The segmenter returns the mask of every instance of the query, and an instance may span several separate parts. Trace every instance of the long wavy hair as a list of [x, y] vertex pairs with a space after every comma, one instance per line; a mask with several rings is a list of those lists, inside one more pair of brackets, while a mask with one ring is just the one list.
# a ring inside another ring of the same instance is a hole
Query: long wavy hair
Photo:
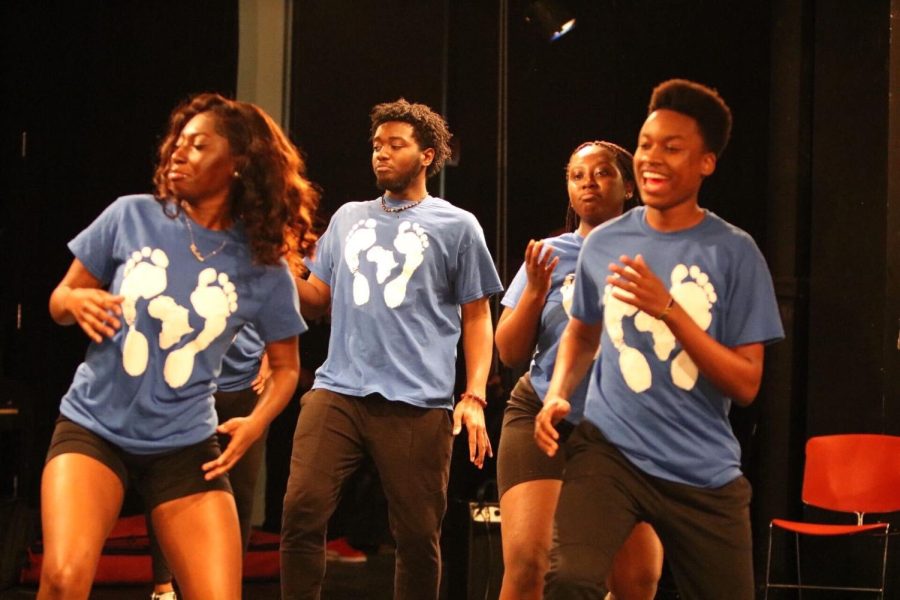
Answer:
[[174, 109], [169, 118], [168, 130], [158, 149], [158, 161], [153, 178], [157, 200], [163, 203], [174, 196], [166, 175], [170, 165], [176, 142], [184, 126], [197, 114], [210, 113], [214, 118], [216, 131], [228, 140], [238, 175], [233, 180], [228, 201], [229, 215], [233, 221], [241, 220], [246, 231], [254, 262], [273, 266], [284, 256], [295, 275], [304, 273], [303, 257], [312, 252], [317, 238], [313, 225], [319, 200], [319, 191], [306, 177], [305, 163], [299, 151], [278, 126], [262, 109], [251, 103], [235, 101], [213, 93], [201, 93], [190, 98]]

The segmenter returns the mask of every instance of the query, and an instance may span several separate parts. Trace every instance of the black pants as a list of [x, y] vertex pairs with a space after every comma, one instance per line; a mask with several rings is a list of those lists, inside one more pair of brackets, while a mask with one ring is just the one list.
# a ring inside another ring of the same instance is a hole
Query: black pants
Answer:
[[372, 395], [362, 398], [343, 395], [317, 388], [304, 395], [295, 435], [283, 516], [281, 547], [282, 600], [319, 599], [325, 568], [325, 544], [327, 523], [339, 500], [342, 484], [356, 469], [365, 455], [370, 456], [379, 473], [387, 500], [390, 528], [397, 546], [394, 588], [394, 598], [425, 600], [438, 597], [441, 568], [439, 540], [442, 520], [445, 512], [452, 437], [449, 413], [443, 409], [426, 409]]
[[681, 596], [689, 600], [753, 600], [754, 592], [749, 504], [751, 495], [750, 485], [743, 476], [717, 489], [706, 489], [672, 482], [647, 475], [636, 468], [589, 422], [583, 421], [570, 437], [567, 448], [569, 455], [556, 517], [560, 545], [546, 582], [545, 597], [551, 599], [597, 599], [616, 553], [637, 522], [646, 521], [653, 525], [662, 543]]

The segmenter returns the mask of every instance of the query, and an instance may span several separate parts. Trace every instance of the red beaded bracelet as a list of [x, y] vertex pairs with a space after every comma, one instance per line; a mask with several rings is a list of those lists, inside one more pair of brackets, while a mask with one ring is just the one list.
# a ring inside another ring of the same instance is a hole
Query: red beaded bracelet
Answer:
[[467, 398], [470, 398], [474, 400], [482, 406], [482, 408], [487, 408], [487, 401], [482, 397], [470, 392], [466, 391], [461, 394], [459, 399], [461, 401]]

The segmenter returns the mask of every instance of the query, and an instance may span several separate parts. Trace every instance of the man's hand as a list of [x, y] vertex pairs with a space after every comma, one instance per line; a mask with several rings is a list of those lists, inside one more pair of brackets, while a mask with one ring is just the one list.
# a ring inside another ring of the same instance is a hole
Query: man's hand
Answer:
[[470, 461], [481, 470], [483, 466], [485, 458], [493, 456], [491, 445], [486, 429], [483, 407], [476, 399], [464, 395], [456, 404], [453, 413], [453, 435], [455, 436], [461, 433], [463, 425], [468, 431], [468, 441]]
[[612, 293], [614, 297], [634, 307], [653, 317], [658, 318], [666, 311], [671, 298], [671, 294], [665, 285], [648, 266], [640, 254], [633, 258], [623, 255], [619, 259], [621, 264], [610, 263], [609, 268], [611, 274], [607, 278], [607, 282], [620, 290]]

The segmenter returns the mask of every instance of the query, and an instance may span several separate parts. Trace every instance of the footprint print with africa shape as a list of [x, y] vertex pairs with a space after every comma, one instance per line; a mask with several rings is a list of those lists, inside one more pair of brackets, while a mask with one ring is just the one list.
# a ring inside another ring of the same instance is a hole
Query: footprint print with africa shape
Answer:
[[[353, 225], [347, 235], [344, 251], [344, 260], [353, 275], [352, 289], [354, 302], [358, 307], [367, 304], [370, 298], [370, 282], [360, 270], [360, 257], [365, 251], [365, 259], [376, 265], [376, 279], [378, 284], [383, 284], [398, 265], [394, 252], [376, 244], [376, 221], [372, 219], [362, 219]], [[421, 225], [407, 221], [401, 221], [398, 226], [398, 232], [393, 241], [394, 249], [405, 258], [401, 272], [384, 286], [383, 295], [386, 305], [391, 308], [396, 308], [404, 301], [408, 284], [413, 274], [424, 261], [424, 252], [429, 246], [428, 234]]]
[[[635, 330], [651, 335], [654, 353], [660, 361], [668, 361], [676, 345], [676, 339], [665, 323], [611, 296], [614, 287], [607, 285], [604, 294], [604, 325], [613, 344], [619, 352], [619, 366], [626, 384], [634, 391], [639, 393], [648, 390], [652, 384], [652, 374], [646, 358], [641, 352], [626, 343], [622, 323], [625, 318], [633, 317]], [[670, 276], [671, 286], [669, 291], [673, 298], [705, 332], [712, 324], [712, 308], [717, 300], [717, 295], [708, 275], [696, 265], [688, 266], [681, 264], [674, 266]], [[693, 389], [699, 377], [699, 370], [687, 353], [682, 350], [670, 361], [670, 375], [675, 386], [687, 391]]]

